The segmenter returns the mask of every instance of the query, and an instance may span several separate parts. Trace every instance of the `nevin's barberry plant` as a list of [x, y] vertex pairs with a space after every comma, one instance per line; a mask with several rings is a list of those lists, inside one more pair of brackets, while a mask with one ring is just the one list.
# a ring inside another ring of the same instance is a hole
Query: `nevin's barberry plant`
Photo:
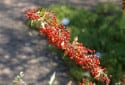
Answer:
[[[58, 48], [62, 50], [63, 50], [64, 54], [69, 56], [70, 60], [72, 60], [76, 62], [76, 64], [77, 64], [81, 67], [83, 71], [88, 70], [92, 76], [93, 76], [95, 80], [98, 80], [107, 85], [109, 85], [110, 81], [109, 77], [104, 71], [106, 70], [100, 66], [100, 61], [98, 57], [96, 56], [95, 51], [88, 48], [81, 43], [78, 42], [78, 37], [74, 38], [74, 40], [71, 44], [70, 41], [70, 32], [63, 24], [59, 24], [55, 15], [55, 12], [49, 11], [41, 8], [37, 8], [35, 9], [29, 9], [25, 11], [27, 17], [30, 19], [31, 25], [35, 23], [39, 29], [40, 34], [42, 34], [46, 36], [49, 42], [49, 43]], [[93, 85], [95, 84], [90, 81], [86, 80], [83, 78], [81, 83], [78, 85]]]

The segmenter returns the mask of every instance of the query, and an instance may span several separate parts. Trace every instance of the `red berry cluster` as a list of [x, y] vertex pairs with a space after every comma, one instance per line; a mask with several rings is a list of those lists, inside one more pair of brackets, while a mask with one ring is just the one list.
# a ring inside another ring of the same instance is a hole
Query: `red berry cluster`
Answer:
[[78, 85], [96, 85], [94, 83], [90, 82], [83, 78], [81, 83]]
[[60, 25], [51, 27], [49, 26], [44, 27], [46, 28], [41, 28], [40, 31], [40, 33], [42, 33], [47, 36], [49, 42], [53, 45], [63, 50], [65, 49], [65, 46], [63, 45], [65, 45], [69, 42], [70, 38], [70, 32], [69, 31], [65, 29], [64, 31], [62, 27], [64, 26], [60, 26], [63, 24]]
[[37, 14], [36, 13], [37, 10], [35, 9], [27, 9], [29, 10], [25, 10], [26, 15], [29, 19], [34, 20], [36, 20], [40, 18], [41, 17]]
[[[72, 43], [70, 43], [70, 33], [68, 29], [66, 29], [66, 27], [62, 24], [58, 24], [57, 21], [56, 16], [53, 14], [55, 13], [44, 11], [45, 12], [41, 11], [33, 11], [35, 10], [31, 11], [31, 10], [28, 12], [26, 12], [29, 19], [30, 18], [32, 20], [39, 20], [41, 22], [40, 33], [44, 34], [47, 38], [50, 43], [54, 46], [55, 46], [60, 49], [64, 51], [64, 54], [68, 55], [70, 59], [75, 61], [76, 63], [76, 64], [80, 65], [83, 71], [85, 70], [89, 70], [92, 76], [94, 76], [96, 80], [101, 80], [101, 81], [106, 83], [106, 85], [109, 85], [110, 81], [107, 75], [107, 74], [104, 73], [104, 69], [102, 69], [101, 65], [100, 67], [100, 62], [98, 57], [95, 54], [95, 50], [91, 50], [86, 47], [81, 43], [78, 42], [78, 38], [76, 37]], [[83, 79], [82, 83], [79, 84], [81, 85], [85, 85], [86, 81]], [[91, 82], [87, 85], [94, 85]], [[37, 14], [43, 14], [42, 16]], [[35, 18], [34, 17], [38, 16], [39, 17]]]

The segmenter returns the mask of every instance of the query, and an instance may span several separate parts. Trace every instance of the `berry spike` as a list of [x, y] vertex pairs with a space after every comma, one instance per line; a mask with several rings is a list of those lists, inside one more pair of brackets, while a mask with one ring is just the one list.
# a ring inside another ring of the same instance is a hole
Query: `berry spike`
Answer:
[[[42, 11], [41, 9], [36, 11], [32, 10], [27, 10], [26, 14], [28, 18], [36, 22], [37, 22], [37, 21], [41, 23], [40, 26], [40, 33], [44, 34], [47, 38], [49, 42], [49, 43], [58, 48], [64, 51], [64, 56], [65, 54], [69, 56], [70, 60], [74, 60], [80, 67], [81, 65], [81, 67], [83, 71], [85, 70], [89, 70], [92, 76], [97, 80], [99, 80], [106, 83], [106, 85], [109, 85], [110, 81], [110, 80], [107, 75], [104, 71], [106, 69], [104, 69], [100, 66], [100, 62], [98, 57], [96, 56], [95, 51], [95, 50], [88, 49], [88, 48], [81, 43], [78, 42], [78, 38], [77, 36], [71, 44], [70, 41], [70, 33], [68, 29], [66, 29], [66, 28], [63, 24], [59, 24], [57, 21], [57, 19], [55, 15], [55, 12], [50, 12], [46, 10]], [[79, 84], [81, 85], [84, 85], [85, 81], [82, 81], [83, 82]], [[92, 83], [92, 82], [89, 84], [87, 85], [95, 85], [93, 84]], [[38, 16], [37, 18], [33, 18], [37, 16]]]

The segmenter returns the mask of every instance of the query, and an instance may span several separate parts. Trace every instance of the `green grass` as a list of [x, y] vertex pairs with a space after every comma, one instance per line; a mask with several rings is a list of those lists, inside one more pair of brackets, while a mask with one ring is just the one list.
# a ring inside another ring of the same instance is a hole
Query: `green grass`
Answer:
[[[125, 14], [121, 11], [119, 7], [115, 5], [110, 3], [111, 4], [100, 4], [95, 8], [96, 9], [91, 11], [83, 9], [84, 8], [78, 9], [69, 6], [61, 5], [51, 6], [50, 8], [56, 12], [56, 16], [58, 17], [59, 21], [66, 17], [70, 19], [70, 23], [68, 26], [68, 27], [71, 31], [71, 42], [75, 36], [78, 36], [79, 40], [79, 42], [81, 42], [86, 46], [97, 51], [101, 52], [102, 54], [101, 58], [100, 58], [102, 65], [103, 66], [107, 68], [107, 72], [113, 76], [112, 79], [112, 85], [114, 85], [115, 82], [118, 82], [122, 74], [122, 72], [125, 72], [125, 51], [124, 53], [125, 47], [125, 25]], [[69, 69], [70, 74], [77, 80], [80, 80], [81, 78], [80, 74], [81, 75], [83, 76], [83, 74], [77, 65], [75, 65], [72, 63], [71, 63], [67, 65], [72, 68]]]

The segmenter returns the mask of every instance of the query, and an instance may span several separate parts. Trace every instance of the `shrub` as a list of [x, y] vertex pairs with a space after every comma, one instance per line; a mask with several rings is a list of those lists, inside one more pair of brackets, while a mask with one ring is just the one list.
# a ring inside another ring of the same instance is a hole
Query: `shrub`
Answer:
[[[84, 45], [97, 50], [101, 55], [100, 57], [99, 57], [101, 61], [103, 66], [107, 68], [108, 71], [107, 72], [111, 74], [112, 74], [112, 78], [111, 83], [113, 85], [118, 82], [119, 82], [122, 74], [125, 70], [124, 68], [125, 66], [125, 60], [124, 56], [125, 56], [124, 52], [125, 46], [124, 47], [125, 40], [124, 36], [125, 28], [125, 22], [124, 24], [125, 18], [124, 13], [121, 11], [119, 7], [115, 5], [110, 3], [111, 4], [99, 4], [96, 9], [91, 11], [89, 10], [82, 9], [78, 9], [68, 6], [63, 6], [65, 5], [59, 6], [51, 6], [50, 8], [56, 11], [57, 17], [61, 20], [65, 17], [69, 18], [71, 20], [69, 25], [67, 26], [70, 28], [71, 34], [71, 42], [72, 42], [74, 37], [77, 36], [79, 37], [79, 41], [84, 43]], [[81, 70], [78, 65], [74, 64], [74, 62], [69, 62], [69, 60], [68, 58], [64, 58], [65, 61], [69, 63], [68, 64], [70, 69], [70, 74], [76, 78], [77, 80], [81, 80], [82, 76], [81, 78], [80, 75], [83, 76], [85, 75], [81, 72]], [[39, 22], [31, 22], [29, 23], [33, 23], [32, 26], [37, 27], [39, 27]], [[98, 83], [99, 85], [101, 84], [99, 83]]]
[[[55, 10], [58, 15], [57, 16], [59, 19], [60, 20], [65, 17], [68, 17], [70, 20], [70, 24], [67, 26], [70, 28], [71, 32], [71, 39], [72, 41], [74, 37], [77, 36], [79, 37], [79, 41], [85, 43], [83, 44], [87, 46], [90, 48], [92, 48], [98, 50], [96, 51], [101, 53], [101, 57], [100, 58], [103, 66], [107, 68], [108, 72], [112, 75], [112, 80], [111, 78], [112, 85], [113, 85], [117, 82], [119, 82], [122, 76], [123, 72], [125, 72], [125, 55], [124, 51], [125, 47], [124, 42], [125, 44], [125, 37], [124, 39], [125, 33], [125, 16], [124, 12], [120, 9], [120, 7], [114, 4], [108, 3], [110, 4], [100, 4], [93, 10], [92, 11], [83, 9], [76, 9], [72, 7], [66, 6], [52, 6], [52, 9]], [[80, 70], [76, 70], [77, 66], [73, 68], [70, 68], [70, 74], [78, 80], [81, 78], [76, 75], [83, 75]], [[71, 62], [69, 65], [73, 65]]]

